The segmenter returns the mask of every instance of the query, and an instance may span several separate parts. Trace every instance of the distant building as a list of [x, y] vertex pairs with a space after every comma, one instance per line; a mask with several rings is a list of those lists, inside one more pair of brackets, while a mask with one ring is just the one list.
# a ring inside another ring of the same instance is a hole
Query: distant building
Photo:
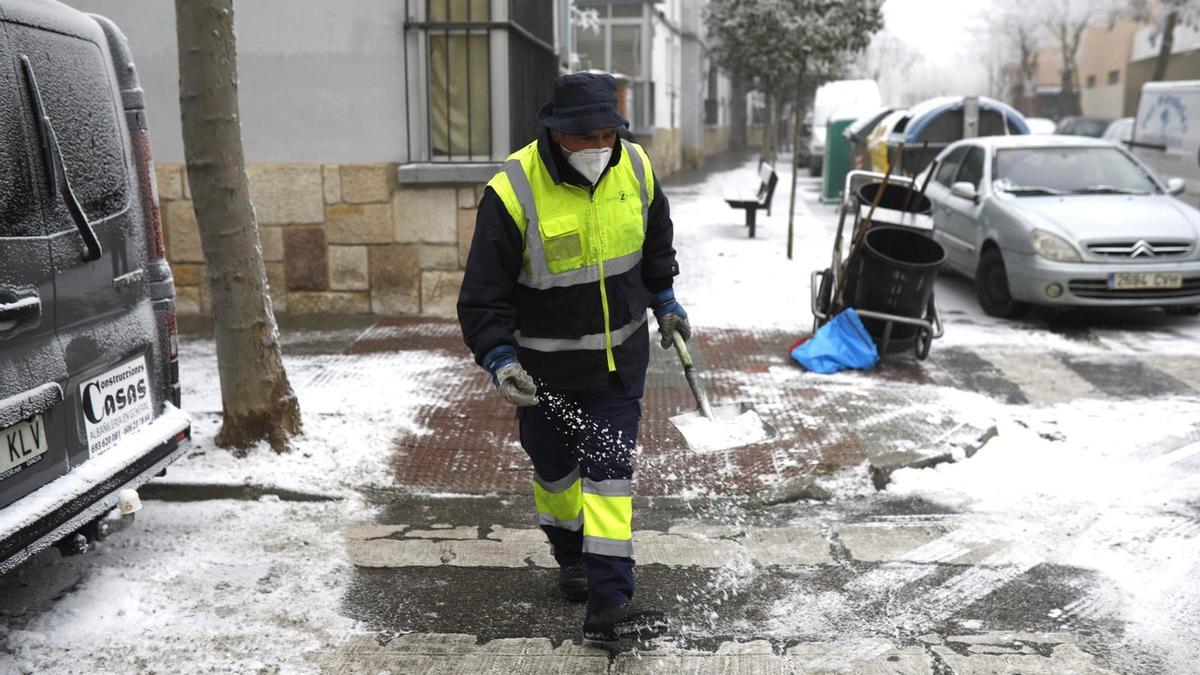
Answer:
[[1121, 20], [1089, 27], [1083, 34], [1077, 61], [1077, 71], [1079, 76], [1081, 110], [1084, 116], [1115, 119], [1124, 116], [1127, 74], [1134, 36], [1143, 25], [1129, 20]]
[[[537, 137], [537, 111], [551, 97], [553, 78], [568, 70], [592, 68], [616, 72], [625, 83], [626, 109], [638, 141], [645, 143], [660, 177], [702, 163], [704, 156], [729, 146], [730, 82], [712, 67], [705, 53], [701, 2], [626, 0], [579, 5], [601, 14], [599, 31], [579, 30], [572, 20], [571, 0], [256, 0], [235, 4], [240, 76], [239, 100], [246, 159], [275, 311], [293, 314], [336, 313], [453, 315], [482, 187], [509, 153]], [[180, 314], [206, 314], [211, 311], [197, 229], [185, 173], [180, 121], [174, 6], [167, 0], [71, 0], [75, 7], [112, 18], [128, 36], [146, 94], [168, 253], [176, 278]]]
[[656, 171], [662, 175], [702, 165], [704, 156], [728, 149], [732, 86], [706, 55], [702, 12], [706, 2], [679, 0], [613, 0], [609, 2], [576, 2], [576, 11], [596, 11], [599, 27], [573, 25], [571, 40], [572, 69], [612, 72], [621, 81], [623, 111], [631, 123], [633, 135], [648, 151]]
[[[1123, 107], [1125, 116], [1134, 116], [1142, 85], [1151, 79], [1161, 47], [1161, 42], [1154, 38], [1155, 30], [1154, 26], [1145, 26], [1136, 32], [1133, 38], [1127, 71], [1128, 75], [1124, 87], [1124, 98]], [[1165, 71], [1165, 80], [1189, 80], [1200, 79], [1200, 29], [1180, 22], [1174, 29], [1172, 50]]]

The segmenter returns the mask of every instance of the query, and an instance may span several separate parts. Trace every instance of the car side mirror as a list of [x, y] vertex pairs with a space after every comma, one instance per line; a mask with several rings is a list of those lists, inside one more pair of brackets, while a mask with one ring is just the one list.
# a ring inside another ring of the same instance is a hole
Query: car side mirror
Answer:
[[969, 200], [973, 202], [977, 201], [978, 195], [975, 185], [966, 181], [958, 181], [953, 184], [951, 188], [951, 194], [958, 197]]
[[1167, 180], [1167, 193], [1171, 195], [1178, 195], [1184, 193], [1186, 182], [1182, 177], [1174, 177]]

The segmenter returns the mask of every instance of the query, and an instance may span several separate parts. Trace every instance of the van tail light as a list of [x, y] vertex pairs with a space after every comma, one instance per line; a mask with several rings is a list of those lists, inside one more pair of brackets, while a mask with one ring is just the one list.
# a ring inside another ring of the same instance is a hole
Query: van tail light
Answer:
[[145, 123], [145, 114], [142, 112], [136, 115], [128, 115], [140, 122], [131, 132], [132, 143], [146, 227], [147, 253], [150, 260], [154, 261], [165, 260], [166, 255], [156, 178], [150, 145], [148, 130]]
[[166, 331], [166, 377], [172, 403], [177, 407], [181, 407], [181, 391], [178, 356], [178, 333], [176, 313], [173, 307], [165, 313]]
[[177, 360], [178, 356], [177, 323], [175, 310], [171, 310], [166, 315], [167, 340], [168, 352], [168, 359], [172, 361]]

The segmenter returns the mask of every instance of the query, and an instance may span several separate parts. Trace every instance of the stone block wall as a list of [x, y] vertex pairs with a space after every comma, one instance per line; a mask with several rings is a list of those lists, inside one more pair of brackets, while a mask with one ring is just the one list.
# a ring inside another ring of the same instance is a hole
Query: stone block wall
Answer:
[[705, 131], [705, 156], [726, 152], [730, 149], [731, 141], [731, 128], [728, 126], [706, 126]]
[[[247, 168], [272, 301], [277, 314], [366, 313], [385, 315], [408, 314], [453, 317], [482, 185], [473, 184], [398, 185], [395, 164], [254, 164]], [[199, 235], [184, 166], [165, 164], [156, 168], [168, 257], [174, 273], [177, 295], [177, 311], [182, 315], [203, 315], [211, 312]]]
[[682, 130], [678, 128], [655, 128], [653, 135], [639, 135], [636, 140], [647, 152], [656, 175], [660, 177], [665, 177], [683, 169]]

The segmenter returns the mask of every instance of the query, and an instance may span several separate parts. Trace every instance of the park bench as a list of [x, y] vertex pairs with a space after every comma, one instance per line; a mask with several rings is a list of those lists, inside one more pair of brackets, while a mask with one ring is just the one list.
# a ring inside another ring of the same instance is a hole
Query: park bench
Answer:
[[759, 187], [754, 193], [742, 194], [724, 199], [731, 207], [744, 209], [746, 213], [746, 225], [749, 229], [749, 237], [754, 239], [756, 226], [756, 214], [758, 210], [766, 210], [770, 216], [770, 205], [778, 180], [777, 174], [770, 164], [760, 161], [758, 174], [760, 181]]

